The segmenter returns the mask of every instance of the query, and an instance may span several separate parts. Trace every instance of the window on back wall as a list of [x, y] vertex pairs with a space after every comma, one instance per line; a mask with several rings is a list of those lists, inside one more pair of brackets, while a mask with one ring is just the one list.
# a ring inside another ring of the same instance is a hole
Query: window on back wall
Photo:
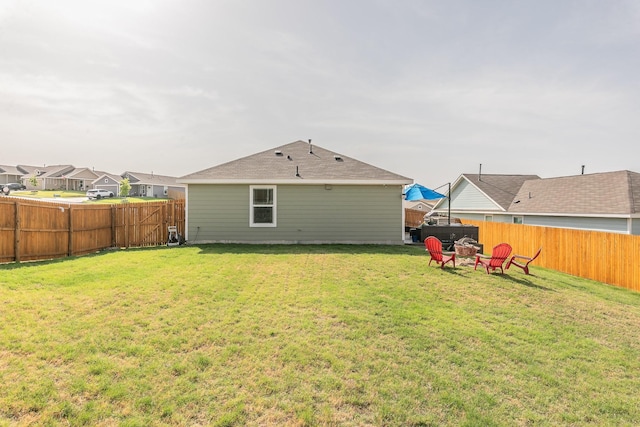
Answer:
[[523, 224], [523, 216], [514, 216], [513, 219], [513, 223], [516, 224]]
[[276, 200], [276, 186], [250, 186], [250, 227], [276, 227], [277, 211]]

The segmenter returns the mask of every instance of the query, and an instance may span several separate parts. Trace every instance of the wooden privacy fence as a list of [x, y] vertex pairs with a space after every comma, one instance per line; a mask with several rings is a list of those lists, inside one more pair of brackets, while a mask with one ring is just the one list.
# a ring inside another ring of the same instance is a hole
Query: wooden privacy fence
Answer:
[[424, 222], [424, 216], [426, 212], [419, 210], [406, 208], [404, 209], [405, 215], [405, 226], [410, 227], [416, 227], [420, 225]]
[[97, 204], [93, 205], [43, 202], [5, 197], [0, 197], [0, 262], [39, 260], [86, 254], [113, 247], [140, 247], [166, 244], [168, 237], [168, 226], [177, 226], [180, 234], [184, 236], [185, 222], [185, 200], [178, 200], [144, 203]]
[[629, 289], [640, 291], [640, 236], [592, 231], [567, 229], [492, 222], [465, 220], [463, 222], [479, 226], [479, 242], [483, 244], [485, 254], [490, 254], [493, 247], [499, 243], [506, 242], [512, 246], [514, 253], [526, 256], [533, 256], [539, 247], [544, 246], [541, 255], [532, 263], [533, 268], [539, 266]]

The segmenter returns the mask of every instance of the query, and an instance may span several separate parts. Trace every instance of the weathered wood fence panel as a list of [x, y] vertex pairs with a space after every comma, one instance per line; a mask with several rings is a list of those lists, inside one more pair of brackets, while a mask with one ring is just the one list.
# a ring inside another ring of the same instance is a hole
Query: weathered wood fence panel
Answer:
[[0, 197], [0, 262], [8, 262], [15, 259], [15, 245], [16, 213], [17, 205], [13, 203], [2, 203], [3, 199], [4, 198]]
[[514, 253], [527, 256], [533, 256], [539, 247], [543, 245], [543, 250], [539, 258], [532, 264], [578, 276], [638, 291], [640, 291], [640, 236], [592, 231], [555, 228], [502, 223], [465, 220], [463, 222], [479, 226], [479, 240], [484, 246], [484, 253], [491, 254], [491, 248], [502, 242], [508, 242], [513, 248]]
[[112, 209], [110, 205], [99, 205], [77, 206], [75, 205], [71, 206], [71, 222], [70, 233], [72, 240], [69, 255], [79, 255], [96, 252], [96, 251], [114, 246], [112, 236]]
[[53, 203], [4, 197], [0, 197], [0, 262], [23, 261], [58, 258], [67, 256], [91, 253], [111, 247], [133, 247], [161, 245], [166, 243], [168, 237], [167, 226], [172, 225], [177, 226], [180, 234], [184, 235], [185, 223], [185, 201], [181, 200], [144, 203], [124, 203], [109, 205], [86, 205], [63, 203]]
[[416, 227], [420, 225], [424, 222], [424, 216], [426, 212], [420, 210], [405, 208], [404, 213], [405, 211], [405, 226], [412, 227]]

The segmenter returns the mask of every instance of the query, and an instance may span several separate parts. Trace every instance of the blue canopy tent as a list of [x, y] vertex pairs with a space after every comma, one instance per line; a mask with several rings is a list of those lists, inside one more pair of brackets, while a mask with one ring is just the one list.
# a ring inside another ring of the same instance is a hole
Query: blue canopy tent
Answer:
[[405, 200], [411, 201], [420, 200], [433, 200], [437, 199], [446, 198], [447, 196], [416, 183], [408, 187], [405, 191]]
[[450, 200], [451, 185], [450, 183], [444, 184], [449, 186], [448, 195], [444, 195], [434, 190], [428, 188], [416, 183], [410, 186], [405, 189], [405, 200], [409, 201], [422, 200], [433, 200], [437, 199], [448, 198], [448, 207], [449, 211], [448, 216], [448, 221], [450, 224], [450, 212], [451, 198]]

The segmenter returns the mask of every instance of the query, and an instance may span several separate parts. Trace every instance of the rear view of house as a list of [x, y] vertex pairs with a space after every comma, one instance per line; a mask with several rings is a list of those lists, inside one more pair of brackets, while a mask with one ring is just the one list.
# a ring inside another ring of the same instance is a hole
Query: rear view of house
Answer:
[[410, 179], [303, 141], [297, 141], [292, 143], [246, 157], [182, 177], [177, 181], [187, 184], [187, 240], [193, 243], [233, 242], [244, 243], [352, 243], [403, 244], [404, 230], [402, 193], [404, 185], [412, 183]]

